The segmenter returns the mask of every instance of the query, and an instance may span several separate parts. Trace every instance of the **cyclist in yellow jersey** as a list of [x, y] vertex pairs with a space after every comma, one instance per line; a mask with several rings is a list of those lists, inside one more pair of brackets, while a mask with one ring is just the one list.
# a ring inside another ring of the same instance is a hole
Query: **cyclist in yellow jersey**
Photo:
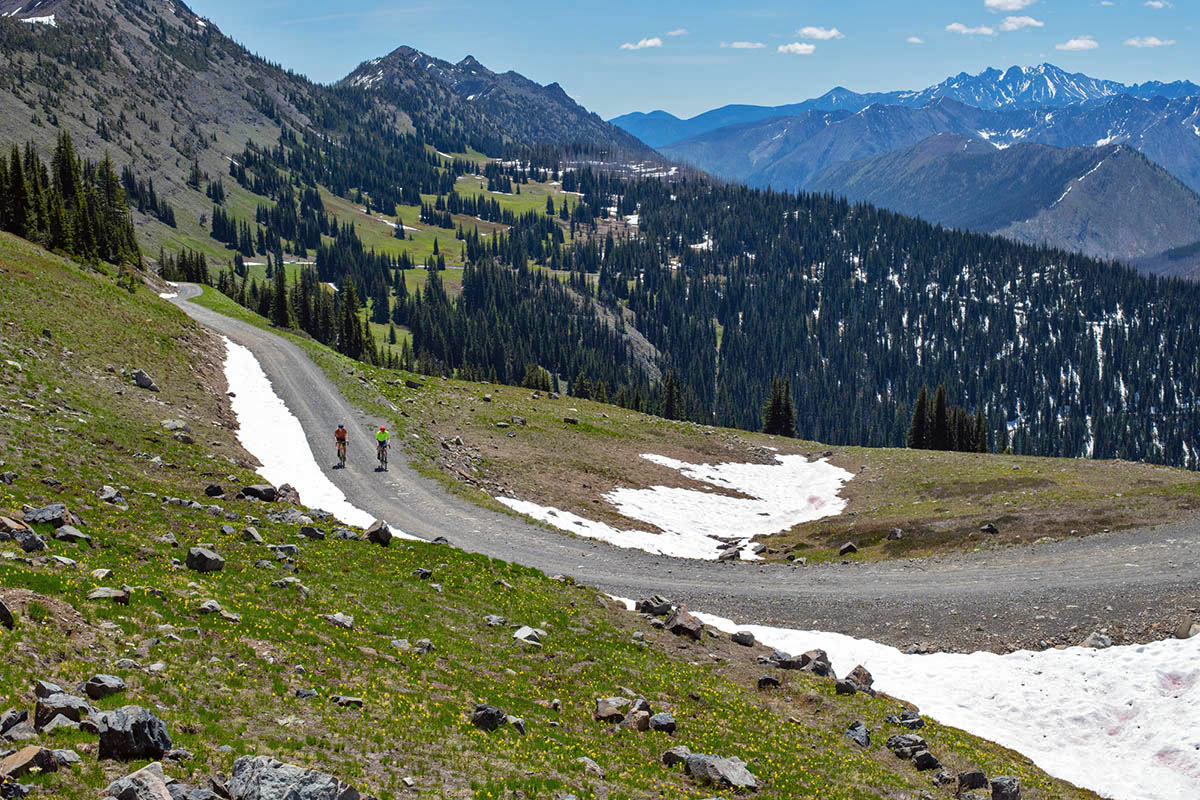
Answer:
[[387, 469], [387, 450], [390, 445], [390, 434], [385, 426], [381, 426], [376, 434], [377, 444], [377, 455], [382, 469]]

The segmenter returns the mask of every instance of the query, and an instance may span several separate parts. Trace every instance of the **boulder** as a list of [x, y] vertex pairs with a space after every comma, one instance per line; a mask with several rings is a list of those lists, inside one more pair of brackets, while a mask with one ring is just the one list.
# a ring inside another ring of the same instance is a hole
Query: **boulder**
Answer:
[[47, 698], [53, 695], [65, 693], [62, 687], [57, 684], [47, 681], [37, 679], [34, 683], [34, 693], [36, 698]]
[[126, 505], [126, 502], [120, 491], [110, 485], [105, 485], [96, 491], [96, 496], [102, 501], [114, 505]]
[[1200, 622], [1194, 622], [1189, 619], [1184, 619], [1175, 630], [1174, 634], [1177, 639], [1188, 639], [1193, 637], [1200, 636]]
[[957, 789], [956, 793], [960, 795], [966, 791], [988, 788], [989, 782], [983, 770], [977, 769], [960, 772], [957, 777]]
[[912, 730], [917, 730], [924, 727], [924, 720], [916, 712], [909, 710], [902, 710], [899, 715], [890, 715], [885, 718], [887, 722]]
[[861, 692], [873, 694], [873, 677], [869, 671], [862, 665], [858, 665], [849, 673], [844, 678], [855, 686]]
[[318, 529], [312, 526], [302, 526], [299, 531], [300, 535], [306, 538], [314, 540], [323, 540], [326, 538], [324, 533]]
[[362, 708], [364, 704], [364, 700], [360, 697], [352, 696], [332, 695], [329, 700], [338, 706], [344, 708]]
[[9, 742], [17, 742], [33, 740], [38, 738], [38, 733], [28, 721], [24, 720], [15, 724], [6, 731], [0, 738]]
[[903, 539], [904, 533], [902, 529], [895, 527], [889, 531], [888, 537], [887, 537], [889, 541], [898, 541]]
[[86, 683], [84, 689], [88, 697], [94, 700], [99, 700], [122, 691], [126, 688], [125, 683], [120, 677], [103, 674], [98, 674], [89, 679]]
[[0, 761], [0, 776], [15, 779], [27, 774], [33, 769], [37, 769], [43, 772], [53, 772], [58, 770], [58, 763], [52, 751], [32, 744], [12, 754]]
[[131, 379], [137, 387], [154, 392], [160, 392], [159, 388], [149, 374], [142, 369], [136, 369], [131, 375]]
[[136, 772], [116, 780], [104, 790], [104, 796], [120, 800], [171, 800], [172, 796], [167, 787], [166, 779], [160, 763], [156, 761]]
[[606, 775], [605, 771], [599, 764], [589, 757], [583, 756], [575, 759], [577, 763], [582, 764], [584, 769], [589, 773], [600, 779], [604, 779]]
[[746, 647], [752, 647], [756, 643], [756, 639], [753, 633], [749, 631], [737, 631], [731, 635], [731, 641], [738, 645]]
[[756, 791], [759, 787], [758, 780], [746, 767], [746, 763], [739, 758], [723, 757], [694, 753], [685, 760], [685, 771], [698, 782], [724, 789], [733, 789], [739, 791]]
[[86, 717], [94, 714], [94, 710], [86, 699], [59, 692], [37, 700], [35, 708], [35, 727], [40, 730], [53, 720], [56, 716], [61, 715], [70, 720], [77, 723]]
[[920, 750], [913, 754], [912, 760], [917, 770], [922, 771], [928, 771], [942, 768], [941, 767], [940, 761], [927, 750]]
[[74, 544], [81, 544], [92, 545], [92, 540], [90, 536], [79, 531], [79, 529], [72, 525], [64, 525], [56, 530], [54, 534], [54, 540], [63, 541]]
[[626, 728], [638, 732], [644, 732], [649, 730], [651, 716], [647, 711], [639, 710], [633, 710], [626, 718], [622, 724]]
[[547, 635], [546, 631], [528, 626], [521, 626], [513, 635], [513, 639], [526, 644], [540, 646], [543, 637]]
[[870, 732], [863, 722], [857, 720], [846, 731], [845, 736], [859, 746], [863, 748], [869, 747], [871, 742]]
[[994, 778], [990, 782], [992, 800], [1021, 800], [1021, 790], [1019, 780], [1014, 777], [1003, 776]]
[[914, 734], [898, 734], [888, 738], [885, 745], [898, 757], [904, 759], [912, 759], [916, 753], [927, 750], [926, 742], [923, 738]]
[[653, 715], [649, 719], [649, 728], [654, 731], [663, 732], [670, 734], [675, 732], [678, 724], [671, 713], [662, 712]]
[[41, 729], [41, 734], [46, 735], [60, 729], [71, 730], [79, 730], [81, 727], [81, 723], [70, 719], [61, 714], [57, 714], [47, 723]]
[[851, 542], [846, 542], [839, 549], [839, 556], [844, 556], [857, 553], [858, 549], [855, 543]]
[[495, 614], [490, 614], [484, 617], [485, 623], [490, 627], [501, 627], [505, 626], [509, 623], [506, 618]]
[[471, 723], [476, 727], [487, 732], [492, 732], [507, 723], [507, 715], [498, 708], [487, 704], [477, 704], [471, 715]]
[[661, 758], [663, 764], [669, 767], [678, 764], [685, 763], [691, 752], [686, 746], [675, 746], [666, 751]]
[[389, 526], [385, 521], [377, 519], [366, 529], [365, 534], [367, 540], [375, 544], [385, 547], [389, 545], [392, 539], [392, 534]]
[[635, 612], [650, 614], [654, 616], [661, 616], [669, 614], [673, 608], [673, 604], [668, 600], [660, 595], [653, 595], [635, 602]]
[[225, 491], [219, 484], [209, 484], [204, 491], [205, 495], [209, 497], [216, 498], [224, 497]]
[[596, 699], [593, 714], [593, 718], [597, 721], [616, 723], [622, 722], [626, 715], [626, 710], [630, 705], [630, 701], [622, 697], [606, 697]]
[[856, 685], [851, 681], [843, 679], [836, 680], [836, 694], [841, 695], [854, 695], [858, 689]]
[[56, 749], [52, 751], [56, 762], [60, 768], [68, 767], [80, 763], [81, 758], [76, 751], [69, 749]]
[[95, 601], [98, 600], [110, 600], [119, 604], [126, 605], [130, 603], [132, 592], [132, 587], [124, 586], [119, 589], [108, 587], [98, 587], [90, 592], [87, 599]]
[[222, 570], [225, 565], [225, 559], [210, 549], [199, 547], [193, 547], [188, 551], [186, 562], [188, 568], [201, 573], [217, 572]]
[[25, 553], [35, 553], [43, 551], [47, 548], [47, 544], [43, 538], [32, 530], [25, 529], [15, 531], [11, 534], [13, 539]]
[[10, 630], [15, 629], [15, 619], [10, 609], [0, 599], [0, 625]]
[[0, 736], [5, 736], [8, 732], [19, 724], [25, 722], [28, 718], [28, 712], [24, 709], [9, 709], [0, 716]]
[[277, 491], [275, 487], [269, 484], [258, 484], [244, 487], [241, 492], [244, 496], [267, 502], [274, 502], [277, 497]]
[[666, 629], [678, 636], [686, 636], [697, 641], [701, 639], [703, 631], [703, 625], [698, 619], [682, 608], [677, 608], [665, 622]]
[[140, 759], [159, 759], [173, 747], [165, 722], [146, 709], [132, 704], [115, 710], [107, 711], [99, 716], [99, 750], [98, 757], [102, 760], [112, 759], [126, 761]]
[[241, 537], [244, 542], [261, 545], [264, 541], [263, 539], [255, 527], [251, 526], [242, 530]]
[[347, 800], [360, 800], [361, 796], [355, 788], [328, 774], [281, 762], [269, 756], [243, 756], [234, 763], [232, 775], [226, 787], [231, 800]]
[[322, 618], [336, 627], [350, 630], [354, 630], [354, 617], [340, 612], [329, 615], [322, 615]]
[[825, 677], [829, 677], [833, 676], [832, 666], [829, 658], [826, 652], [820, 649], [814, 649], [803, 654], [800, 658], [800, 668], [811, 671], [820, 676]]
[[989, 522], [980, 527], [980, 532], [986, 534], [993, 535], [999, 533], [997, 526], [993, 523]]
[[781, 684], [779, 679], [770, 675], [762, 675], [757, 682], [757, 686], [759, 690], [763, 690], [773, 688], [779, 688]]
[[1097, 649], [1105, 649], [1112, 646], [1112, 639], [1106, 634], [1100, 631], [1096, 631], [1092, 633], [1080, 643], [1081, 647]]

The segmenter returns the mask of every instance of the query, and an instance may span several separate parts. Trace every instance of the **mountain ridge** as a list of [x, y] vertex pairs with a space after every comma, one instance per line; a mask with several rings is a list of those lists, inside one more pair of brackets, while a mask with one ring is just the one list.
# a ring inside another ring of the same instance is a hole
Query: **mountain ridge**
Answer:
[[1101, 100], [1123, 95], [1141, 99], [1160, 97], [1171, 99], [1200, 95], [1200, 86], [1184, 79], [1171, 82], [1151, 81], [1140, 84], [1128, 84], [1093, 78], [1082, 73], [1069, 73], [1049, 62], [1035, 67], [1013, 66], [1004, 71], [990, 67], [977, 75], [961, 72], [925, 89], [859, 93], [839, 86], [816, 98], [778, 106], [726, 105], [683, 120], [662, 110], [647, 113], [633, 112], [609, 120], [655, 147], [668, 145], [729, 125], [802, 114], [808, 111], [848, 110], [856, 113], [874, 104], [919, 108], [944, 97], [976, 108], [993, 110], [1012, 109], [1058, 108], [1082, 102]]

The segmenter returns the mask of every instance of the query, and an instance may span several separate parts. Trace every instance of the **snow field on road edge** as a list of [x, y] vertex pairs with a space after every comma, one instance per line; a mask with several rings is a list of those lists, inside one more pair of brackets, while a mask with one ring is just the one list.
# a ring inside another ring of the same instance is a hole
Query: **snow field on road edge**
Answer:
[[[330, 512], [341, 522], [363, 528], [369, 527], [375, 520], [373, 516], [350, 503], [343, 492], [329, 480], [318, 464], [299, 421], [276, 393], [258, 361], [249, 349], [222, 336], [226, 349], [224, 370], [233, 409], [239, 424], [237, 436], [244, 448], [263, 464], [255, 471], [276, 487], [288, 482], [296, 489], [305, 506]], [[390, 526], [394, 536], [407, 539], [418, 539]]]
[[641, 458], [674, 470], [691, 479], [718, 488], [736, 491], [746, 497], [732, 497], [712, 492], [659, 486], [643, 489], [618, 488], [602, 496], [620, 515], [656, 526], [663, 532], [624, 530], [562, 510], [512, 498], [496, 497], [497, 501], [518, 512], [570, 532], [616, 545], [661, 555], [702, 560], [717, 560], [726, 542], [736, 542], [742, 558], [750, 561], [759, 558], [748, 547], [755, 536], [778, 533], [801, 523], [841, 514], [847, 502], [837, 494], [854, 475], [823, 460], [811, 461], [800, 455], [777, 456], [774, 464], [732, 463], [717, 464], [692, 464], [653, 454], [643, 454]]

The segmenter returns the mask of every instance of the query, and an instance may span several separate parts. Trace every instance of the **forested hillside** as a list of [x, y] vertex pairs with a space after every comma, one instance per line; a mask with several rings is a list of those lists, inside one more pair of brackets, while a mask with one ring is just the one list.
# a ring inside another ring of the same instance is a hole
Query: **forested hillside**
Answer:
[[[919, 387], [945, 385], [950, 403], [984, 417], [989, 447], [1033, 454], [1116, 456], [1200, 467], [1199, 286], [1153, 279], [1081, 257], [941, 229], [887, 212], [831, 199], [725, 186], [680, 170], [635, 161], [595, 163], [602, 142], [542, 140], [509, 128], [505, 115], [457, 101], [452, 79], [405, 77], [402, 92], [359, 86], [320, 87], [256, 59], [179, 5], [53, 0], [38, 11], [60, 14], [56, 27], [2, 18], [4, 110], [26, 108], [38, 124], [7, 114], [5, 124], [48, 152], [64, 129], [93, 164], [109, 149], [114, 171], [129, 168], [115, 199], [134, 208], [142, 247], [167, 277], [207, 281], [284, 327], [298, 328], [356, 358], [500, 382], [553, 388], [674, 417], [757, 429], [774, 379], [789, 381], [798, 436], [838, 444], [903, 445]], [[502, 95], [513, 84], [489, 73], [479, 79]]]

